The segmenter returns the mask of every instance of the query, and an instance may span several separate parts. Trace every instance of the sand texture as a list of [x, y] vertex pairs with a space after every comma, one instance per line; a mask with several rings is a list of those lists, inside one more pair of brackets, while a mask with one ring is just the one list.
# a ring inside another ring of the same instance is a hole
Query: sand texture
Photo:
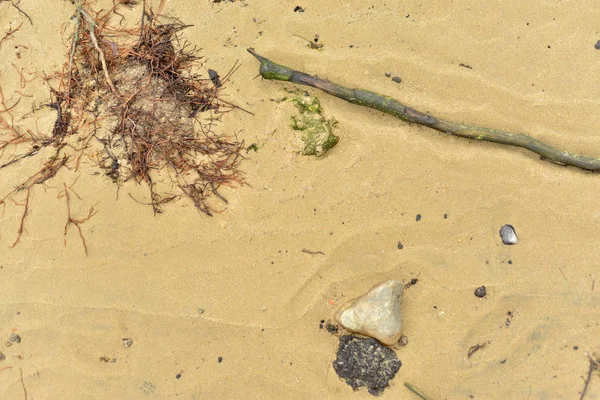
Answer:
[[[201, 50], [205, 78], [209, 67], [224, 75], [239, 59], [241, 66], [221, 91], [221, 97], [255, 114], [235, 110], [220, 116], [213, 129], [259, 145], [240, 165], [248, 185], [220, 190], [230, 204], [210, 199], [219, 212], [209, 218], [185, 199], [165, 205], [163, 214], [154, 215], [147, 202], [147, 188], [130, 181], [118, 189], [91, 160], [82, 159], [79, 171], [63, 169], [55, 177], [33, 188], [23, 236], [13, 249], [23, 207], [7, 201], [0, 217], [0, 353], [0, 399], [370, 399], [366, 390], [355, 392], [338, 378], [332, 366], [339, 339], [319, 327], [321, 320], [330, 320], [340, 305], [385, 280], [418, 281], [403, 292], [403, 328], [409, 344], [395, 349], [403, 365], [382, 398], [416, 399], [403, 385], [409, 381], [434, 399], [579, 399], [589, 367], [588, 354], [600, 357], [600, 176], [546, 162], [524, 150], [454, 138], [303, 87], [257, 78], [259, 64], [246, 50], [249, 46], [275, 62], [345, 85], [385, 93], [417, 109], [451, 121], [527, 133], [571, 152], [600, 157], [600, 51], [593, 47], [600, 38], [598, 1], [355, 1], [169, 1], [165, 2], [163, 13], [192, 25], [182, 35]], [[21, 28], [0, 44], [0, 83], [7, 105], [23, 99], [13, 111], [16, 124], [35, 132], [51, 132], [57, 113], [45, 106], [50, 100], [50, 90], [42, 75], [62, 69], [68, 57], [75, 7], [67, 0], [20, 1], [33, 24], [8, 1], [0, 2], [0, 37], [23, 22]], [[335, 118], [340, 142], [322, 158], [300, 156], [295, 150], [298, 134], [289, 127], [294, 104], [278, 101], [296, 88], [318, 96], [327, 118]], [[43, 165], [38, 158], [28, 158], [0, 170], [0, 198]], [[99, 212], [81, 226], [88, 250], [87, 257], [75, 227], [70, 225], [64, 242], [67, 211], [64, 197], [58, 196], [64, 184], [72, 185], [72, 215], [83, 219], [92, 206]], [[513, 224], [520, 239], [516, 246], [503, 245], [498, 233], [503, 224]], [[600, 399], [599, 371], [595, 371], [584, 399]], [[124, 13], [126, 24], [134, 25], [141, 18], [140, 5]], [[312, 49], [298, 35], [311, 40], [317, 33], [324, 48]], [[484, 284], [488, 293], [482, 300], [472, 293]], [[8, 341], [12, 332], [20, 336], [21, 344]], [[94, 6], [109, 8], [111, 0]], [[484, 346], [469, 356], [469, 348]], [[35, 117], [21, 118], [35, 109]]]

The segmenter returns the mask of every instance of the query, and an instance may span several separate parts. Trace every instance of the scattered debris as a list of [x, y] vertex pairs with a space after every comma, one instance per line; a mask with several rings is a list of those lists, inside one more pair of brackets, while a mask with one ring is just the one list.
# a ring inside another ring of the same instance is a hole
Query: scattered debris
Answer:
[[381, 394], [389, 385], [389, 381], [394, 378], [402, 364], [394, 351], [384, 346], [379, 342], [372, 338], [364, 338], [352, 335], [343, 335], [340, 339], [337, 358], [333, 363], [334, 369], [340, 378], [344, 379], [355, 391], [362, 387], [367, 387], [370, 394], [377, 396]]
[[295, 12], [301, 12], [301, 13], [305, 12], [305, 9], [302, 7], [297, 5], [293, 10]]

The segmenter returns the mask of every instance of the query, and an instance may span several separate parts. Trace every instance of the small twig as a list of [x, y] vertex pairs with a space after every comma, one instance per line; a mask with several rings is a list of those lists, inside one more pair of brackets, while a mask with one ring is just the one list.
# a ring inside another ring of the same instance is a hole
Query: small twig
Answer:
[[88, 31], [89, 31], [92, 42], [97, 52], [98, 52], [106, 80], [112, 92], [118, 95], [120, 95], [113, 83], [110, 77], [103, 50], [99, 46], [94, 32], [96, 25], [96, 23], [90, 15], [84, 10], [83, 10], [81, 5], [77, 5], [77, 12], [85, 18], [88, 23], [89, 27]]
[[27, 400], [28, 396], [27, 395], [27, 391], [25, 387], [23, 377], [23, 373], [21, 368], [19, 368], [20, 374], [20, 379], [22, 386], [24, 394], [24, 399]]
[[18, 10], [18, 12], [25, 16], [29, 21], [32, 26], [33, 26], [33, 24], [32, 20], [27, 13], [24, 12], [18, 5], [20, 2], [20, 0], [15, 3], [14, 0], [11, 4], [14, 8]]
[[473, 354], [482, 349], [486, 347], [488, 343], [480, 343], [482, 344], [477, 344], [470, 347], [467, 355], [469, 360], [471, 358]]
[[9, 29], [6, 33], [0, 40], [0, 47], [2, 43], [2, 42], [7, 39], [16, 32], [20, 29], [23, 24], [23, 22], [22, 21], [20, 25], [13, 29]]
[[587, 392], [592, 377], [593, 371], [599, 368], [599, 364], [598, 361], [593, 359], [591, 355], [588, 354], [589, 364], [588, 372], [587, 377], [585, 381], [584, 387], [579, 400], [583, 400]]
[[429, 398], [422, 392], [417, 388], [409, 383], [405, 382], [404, 384], [408, 389], [419, 397], [424, 400], [429, 400]]
[[313, 255], [319, 255], [317, 254], [326, 255], [324, 252], [320, 251], [313, 251], [306, 249], [302, 249], [302, 252], [305, 253]]
[[92, 205], [90, 209], [87, 217], [80, 219], [75, 219], [71, 216], [71, 212], [69, 192], [67, 187], [65, 183], [63, 183], [64, 189], [64, 194], [58, 196], [59, 198], [64, 196], [66, 198], [67, 208], [67, 221], [64, 228], [64, 244], [66, 247], [66, 238], [68, 230], [69, 225], [73, 224], [77, 229], [81, 240], [83, 245], [86, 256], [88, 256], [88, 252], [86, 242], [81, 229], [80, 225], [84, 223], [93, 217], [97, 212]]

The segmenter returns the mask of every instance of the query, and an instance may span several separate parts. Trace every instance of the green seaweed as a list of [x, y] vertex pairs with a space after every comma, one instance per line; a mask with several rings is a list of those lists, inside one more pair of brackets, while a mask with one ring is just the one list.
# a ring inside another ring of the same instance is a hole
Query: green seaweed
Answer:
[[295, 130], [302, 132], [301, 140], [304, 144], [303, 148], [299, 152], [300, 154], [320, 157], [339, 142], [339, 137], [333, 134], [333, 130], [337, 125], [337, 121], [333, 118], [327, 119], [322, 115], [323, 110], [318, 99], [305, 93], [297, 93], [291, 97], [283, 99], [293, 102], [299, 110], [300, 116], [291, 116], [291, 127]]

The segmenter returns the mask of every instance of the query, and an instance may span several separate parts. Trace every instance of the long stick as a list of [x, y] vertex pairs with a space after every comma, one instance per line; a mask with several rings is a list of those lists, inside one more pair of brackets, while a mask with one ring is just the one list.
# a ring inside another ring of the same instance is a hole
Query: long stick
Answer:
[[493, 142], [510, 146], [521, 147], [540, 155], [542, 159], [559, 164], [577, 167], [585, 170], [600, 171], [600, 158], [587, 157], [566, 152], [523, 133], [513, 133], [499, 130], [454, 123], [442, 120], [409, 107], [392, 98], [369, 91], [344, 87], [305, 73], [279, 65], [259, 55], [251, 48], [247, 48], [249, 52], [260, 61], [260, 75], [265, 79], [286, 81], [318, 88], [329, 94], [347, 101], [351, 103], [376, 109], [395, 116], [405, 121], [429, 127], [444, 133], [460, 137], [476, 140]]

